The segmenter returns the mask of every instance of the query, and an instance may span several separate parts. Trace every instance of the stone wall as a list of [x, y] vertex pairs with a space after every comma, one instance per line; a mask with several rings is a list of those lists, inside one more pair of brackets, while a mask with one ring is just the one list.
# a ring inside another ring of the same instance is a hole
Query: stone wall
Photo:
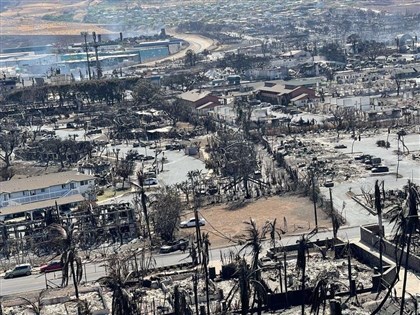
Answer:
[[[379, 229], [378, 225], [374, 224], [372, 225], [360, 226], [361, 242], [369, 246], [379, 250], [379, 240], [378, 233]], [[395, 262], [397, 256], [399, 260], [401, 253], [401, 249], [396, 247], [393, 243], [385, 239], [383, 241], [383, 254], [389, 257]], [[420, 257], [410, 254], [408, 260], [408, 267], [416, 272], [420, 272]], [[404, 251], [403, 256], [403, 260], [405, 263], [406, 255], [406, 251]]]

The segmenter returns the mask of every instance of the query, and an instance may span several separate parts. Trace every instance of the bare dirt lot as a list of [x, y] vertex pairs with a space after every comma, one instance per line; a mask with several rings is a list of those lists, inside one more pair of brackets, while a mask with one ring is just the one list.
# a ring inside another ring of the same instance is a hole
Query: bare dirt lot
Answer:
[[[314, 220], [313, 204], [308, 198], [295, 196], [273, 196], [275, 197], [264, 198], [251, 202], [245, 204], [241, 207], [234, 209], [230, 209], [229, 205], [221, 205], [200, 209], [200, 216], [205, 218], [207, 223], [202, 229], [203, 232], [209, 232], [212, 247], [226, 245], [230, 243], [229, 238], [236, 240], [240, 239], [244, 234], [244, 230], [246, 226], [243, 222], [248, 221], [252, 217], [260, 228], [266, 221], [277, 218], [277, 227], [285, 230], [284, 221], [286, 217], [288, 234], [307, 233], [315, 227]], [[330, 221], [322, 210], [318, 208], [318, 223], [319, 227], [330, 227]], [[185, 229], [180, 231], [181, 237], [193, 236], [196, 229]], [[194, 216], [190, 213], [182, 219], [187, 219]]]

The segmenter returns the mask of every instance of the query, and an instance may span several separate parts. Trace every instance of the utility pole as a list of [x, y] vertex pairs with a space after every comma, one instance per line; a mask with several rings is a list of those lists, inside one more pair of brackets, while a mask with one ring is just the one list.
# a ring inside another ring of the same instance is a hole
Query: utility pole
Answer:
[[198, 262], [200, 265], [202, 260], [201, 245], [201, 236], [200, 225], [198, 215], [198, 203], [197, 196], [198, 195], [194, 196], [194, 208], [195, 226], [196, 231], [197, 249], [198, 258]]
[[332, 188], [330, 186], [329, 190], [330, 202], [331, 211], [332, 223], [333, 231], [334, 243], [335, 245], [335, 239], [337, 238], [337, 234], [336, 219], [333, 206], [332, 192]]
[[88, 33], [86, 32], [81, 32], [81, 36], [85, 37], [84, 38], [85, 46], [86, 56], [88, 71], [88, 75], [90, 81], [91, 79], [91, 72], [90, 67], [89, 54], [87, 41], [87, 37]]
[[315, 180], [314, 171], [313, 168], [311, 172], [312, 188], [312, 194], [314, 210], [315, 220], [315, 227], [317, 233], [318, 231], [318, 227], [317, 210], [317, 204], [316, 206], [317, 201], [315, 189]]
[[98, 55], [98, 47], [100, 44], [97, 40], [96, 32], [92, 32], [93, 40], [94, 41], [93, 45], [95, 52], [96, 63], [97, 75], [97, 79], [100, 79], [102, 76], [102, 71], [99, 60]]

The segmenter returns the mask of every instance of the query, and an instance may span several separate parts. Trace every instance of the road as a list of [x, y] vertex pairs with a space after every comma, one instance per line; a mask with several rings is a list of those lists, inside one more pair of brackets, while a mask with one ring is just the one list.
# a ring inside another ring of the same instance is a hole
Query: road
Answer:
[[150, 67], [157, 66], [158, 64], [168, 60], [172, 61], [184, 58], [187, 51], [190, 49], [196, 54], [201, 52], [205, 50], [205, 49], [210, 50], [215, 46], [214, 40], [197, 34], [193, 34], [179, 33], [173, 30], [168, 30], [167, 33], [172, 36], [176, 38], [181, 39], [189, 43], [189, 46], [182, 50], [174, 54], [164, 58], [158, 60], [147, 62], [127, 67], [132, 69], [138, 67]]
[[[38, 270], [34, 267], [34, 274], [30, 276], [11, 279], [0, 278], [0, 296], [5, 296], [13, 294], [22, 294], [26, 292], [44, 289], [46, 286], [46, 278], [50, 284], [60, 285], [61, 281], [61, 272], [48, 273], [47, 275], [39, 274]], [[187, 253], [176, 252], [168, 254], [157, 254], [154, 256], [156, 263], [156, 267], [160, 267], [173, 265], [185, 262], [189, 262], [190, 259]], [[85, 262], [84, 267], [86, 272], [83, 277], [83, 281], [93, 282], [106, 275], [105, 265], [104, 262]], [[231, 251], [236, 252], [240, 250], [241, 246], [231, 245], [231, 246], [220, 248], [214, 248], [210, 250], [210, 266], [219, 264], [221, 255], [227, 257]], [[359, 227], [346, 227], [338, 231], [338, 236], [345, 240], [350, 239], [359, 239]], [[281, 241], [283, 245], [295, 244], [301, 235], [294, 235], [292, 236], [284, 236]], [[315, 235], [312, 239], [323, 239], [327, 237], [332, 238], [332, 231], [324, 231]], [[265, 250], [269, 248], [269, 242], [267, 241], [262, 245]], [[249, 251], [245, 250], [241, 254], [249, 254]]]

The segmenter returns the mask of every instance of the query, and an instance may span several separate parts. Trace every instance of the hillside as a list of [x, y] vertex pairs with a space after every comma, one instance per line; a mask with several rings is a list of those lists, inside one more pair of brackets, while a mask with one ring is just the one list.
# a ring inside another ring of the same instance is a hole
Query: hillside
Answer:
[[0, 35], [78, 35], [82, 31], [95, 31], [102, 34], [111, 33], [107, 29], [99, 25], [86, 24], [81, 22], [90, 5], [96, 5], [101, 0], [21, 0], [19, 1], [9, 0], [0, 1], [4, 10], [0, 12], [0, 20], [8, 22], [2, 24], [0, 31]]

